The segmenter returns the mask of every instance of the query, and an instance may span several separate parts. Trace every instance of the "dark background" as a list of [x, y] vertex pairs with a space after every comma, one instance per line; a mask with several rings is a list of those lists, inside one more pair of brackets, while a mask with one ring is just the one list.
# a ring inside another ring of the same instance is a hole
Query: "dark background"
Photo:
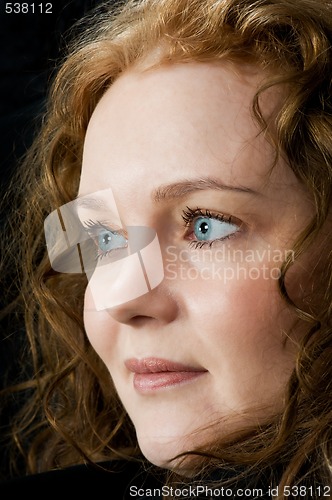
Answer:
[[[21, 0], [12, 4], [35, 4], [35, 13], [16, 13], [9, 14], [5, 12], [6, 0], [0, 0], [0, 134], [1, 188], [5, 187], [19, 159], [31, 142], [40, 122], [40, 118], [43, 111], [46, 93], [55, 70], [72, 35], [71, 28], [85, 14], [93, 8], [103, 3], [102, 0], [55, 0], [48, 2], [42, 0], [25, 2]], [[52, 14], [40, 13], [38, 5], [47, 3], [52, 4]]]
[[[0, 222], [1, 238], [6, 238], [4, 226], [8, 214], [14, 211], [9, 199], [3, 202], [5, 193], [13, 173], [20, 168], [20, 160], [31, 144], [41, 123], [45, 107], [45, 99], [56, 70], [65, 52], [67, 44], [80, 28], [73, 28], [81, 18], [94, 8], [103, 5], [106, 0], [55, 0], [48, 2], [43, 0], [23, 2], [23, 0], [11, 2], [11, 6], [35, 3], [35, 13], [19, 13], [6, 13], [6, 0], [0, 0], [0, 191], [1, 201]], [[25, 376], [18, 369], [17, 358], [24, 356], [25, 336], [23, 321], [11, 315], [0, 322], [0, 389]], [[19, 403], [17, 400], [11, 400], [6, 407], [0, 407], [0, 479], [8, 477], [6, 450], [5, 445], [1, 445], [13, 412]], [[0, 292], [0, 310], [11, 298], [7, 292], [9, 284], [2, 285]], [[52, 4], [52, 13], [41, 13], [39, 5]], [[118, 0], [109, 0], [107, 3], [116, 3]]]

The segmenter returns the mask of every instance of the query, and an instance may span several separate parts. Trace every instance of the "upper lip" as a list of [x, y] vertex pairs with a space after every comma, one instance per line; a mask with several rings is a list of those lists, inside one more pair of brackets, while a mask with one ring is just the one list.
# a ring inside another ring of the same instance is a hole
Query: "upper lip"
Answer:
[[174, 372], [199, 372], [208, 371], [201, 367], [185, 365], [181, 363], [161, 358], [152, 357], [144, 358], [143, 359], [131, 358], [125, 361], [125, 365], [128, 370], [132, 372], [140, 374], [149, 373]]

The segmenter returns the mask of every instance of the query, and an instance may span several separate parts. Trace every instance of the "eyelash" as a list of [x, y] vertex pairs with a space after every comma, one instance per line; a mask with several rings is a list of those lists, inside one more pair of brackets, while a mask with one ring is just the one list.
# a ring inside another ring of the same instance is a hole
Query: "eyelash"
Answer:
[[[213, 219], [240, 227], [241, 223], [238, 219], [234, 220], [233, 216], [227, 216], [223, 214], [211, 212], [210, 210], [197, 207], [195, 210], [187, 206], [185, 211], [184, 209], [182, 213], [182, 218], [185, 222], [185, 226], [189, 228], [195, 220], [199, 217], [203, 217]], [[209, 241], [198, 241], [193, 240], [188, 243], [189, 246], [195, 249], [200, 249], [207, 245], [208, 247], [212, 247], [213, 244], [217, 242], [232, 238], [235, 234], [230, 234], [230, 235], [220, 238]]]
[[91, 228], [102, 228], [106, 230], [110, 230], [103, 222], [96, 220], [98, 221], [92, 221], [94, 220], [90, 219], [86, 221], [83, 221], [82, 223], [84, 227], [87, 231], [91, 230]]

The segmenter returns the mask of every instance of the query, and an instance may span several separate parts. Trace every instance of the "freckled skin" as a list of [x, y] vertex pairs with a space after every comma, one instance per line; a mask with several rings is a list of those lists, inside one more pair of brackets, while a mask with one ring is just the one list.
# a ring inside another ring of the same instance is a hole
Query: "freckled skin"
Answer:
[[[189, 237], [180, 214], [187, 207], [199, 207], [231, 216], [241, 222], [239, 231], [234, 236], [211, 247], [216, 250], [225, 245], [231, 250], [251, 251], [256, 255], [286, 251], [309, 219], [311, 207], [302, 189], [289, 167], [280, 162], [268, 177], [274, 152], [251, 118], [250, 103], [262, 75], [258, 73], [242, 74], [240, 69], [236, 72], [227, 64], [193, 63], [153, 69], [147, 72], [131, 71], [121, 75], [100, 101], [91, 119], [86, 136], [80, 190], [81, 195], [112, 187], [122, 222], [128, 226], [142, 225], [156, 227], [166, 265], [168, 245], [188, 250]], [[202, 278], [186, 279], [165, 266], [165, 278], [160, 285], [147, 294], [108, 310], [93, 311], [89, 286], [86, 293], [85, 328], [91, 344], [108, 367], [120, 397], [134, 424], [141, 450], [151, 462], [163, 466], [175, 454], [206, 441], [210, 432], [192, 432], [215, 421], [217, 426], [212, 433], [214, 437], [267, 418], [283, 406], [283, 391], [294, 365], [296, 346], [292, 341], [285, 344], [282, 332], [291, 326], [293, 316], [279, 296], [276, 279], [266, 278], [277, 263], [266, 256], [250, 263], [241, 258], [215, 263], [218, 268], [233, 270], [235, 278], [224, 281], [212, 276], [212, 263]], [[163, 358], [203, 368], [207, 373], [191, 382], [146, 394], [137, 393], [133, 385], [133, 375], [124, 365], [125, 359], [151, 357]], [[258, 196], [211, 189], [192, 193], [184, 199], [153, 203], [151, 192], [161, 185], [204, 176], [214, 177], [227, 184], [245, 186], [258, 192]], [[184, 269], [199, 269], [204, 265], [200, 261], [183, 263]], [[277, 92], [266, 100], [266, 110], [280, 98]], [[265, 278], [262, 273], [249, 275], [249, 270], [266, 268]], [[242, 273], [235, 275], [240, 262]]]

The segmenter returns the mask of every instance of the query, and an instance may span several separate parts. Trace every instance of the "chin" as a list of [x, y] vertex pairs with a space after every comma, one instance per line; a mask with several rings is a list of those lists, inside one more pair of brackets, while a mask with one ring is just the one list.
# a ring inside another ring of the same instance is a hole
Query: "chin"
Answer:
[[141, 451], [147, 460], [153, 464], [159, 467], [172, 470], [177, 469], [179, 460], [171, 460], [177, 455], [185, 450], [179, 446], [178, 440], [168, 440], [165, 438], [149, 438], [145, 436], [140, 438], [138, 435], [138, 443]]
[[201, 443], [192, 443], [192, 435], [190, 440], [182, 436], [171, 437], [159, 436], [141, 436], [138, 434], [137, 436], [140, 449], [142, 453], [148, 461], [157, 466], [166, 469], [174, 471], [181, 475], [190, 476], [194, 467], [194, 463], [198, 460], [193, 455], [184, 457], [177, 457], [182, 453], [192, 450]]

